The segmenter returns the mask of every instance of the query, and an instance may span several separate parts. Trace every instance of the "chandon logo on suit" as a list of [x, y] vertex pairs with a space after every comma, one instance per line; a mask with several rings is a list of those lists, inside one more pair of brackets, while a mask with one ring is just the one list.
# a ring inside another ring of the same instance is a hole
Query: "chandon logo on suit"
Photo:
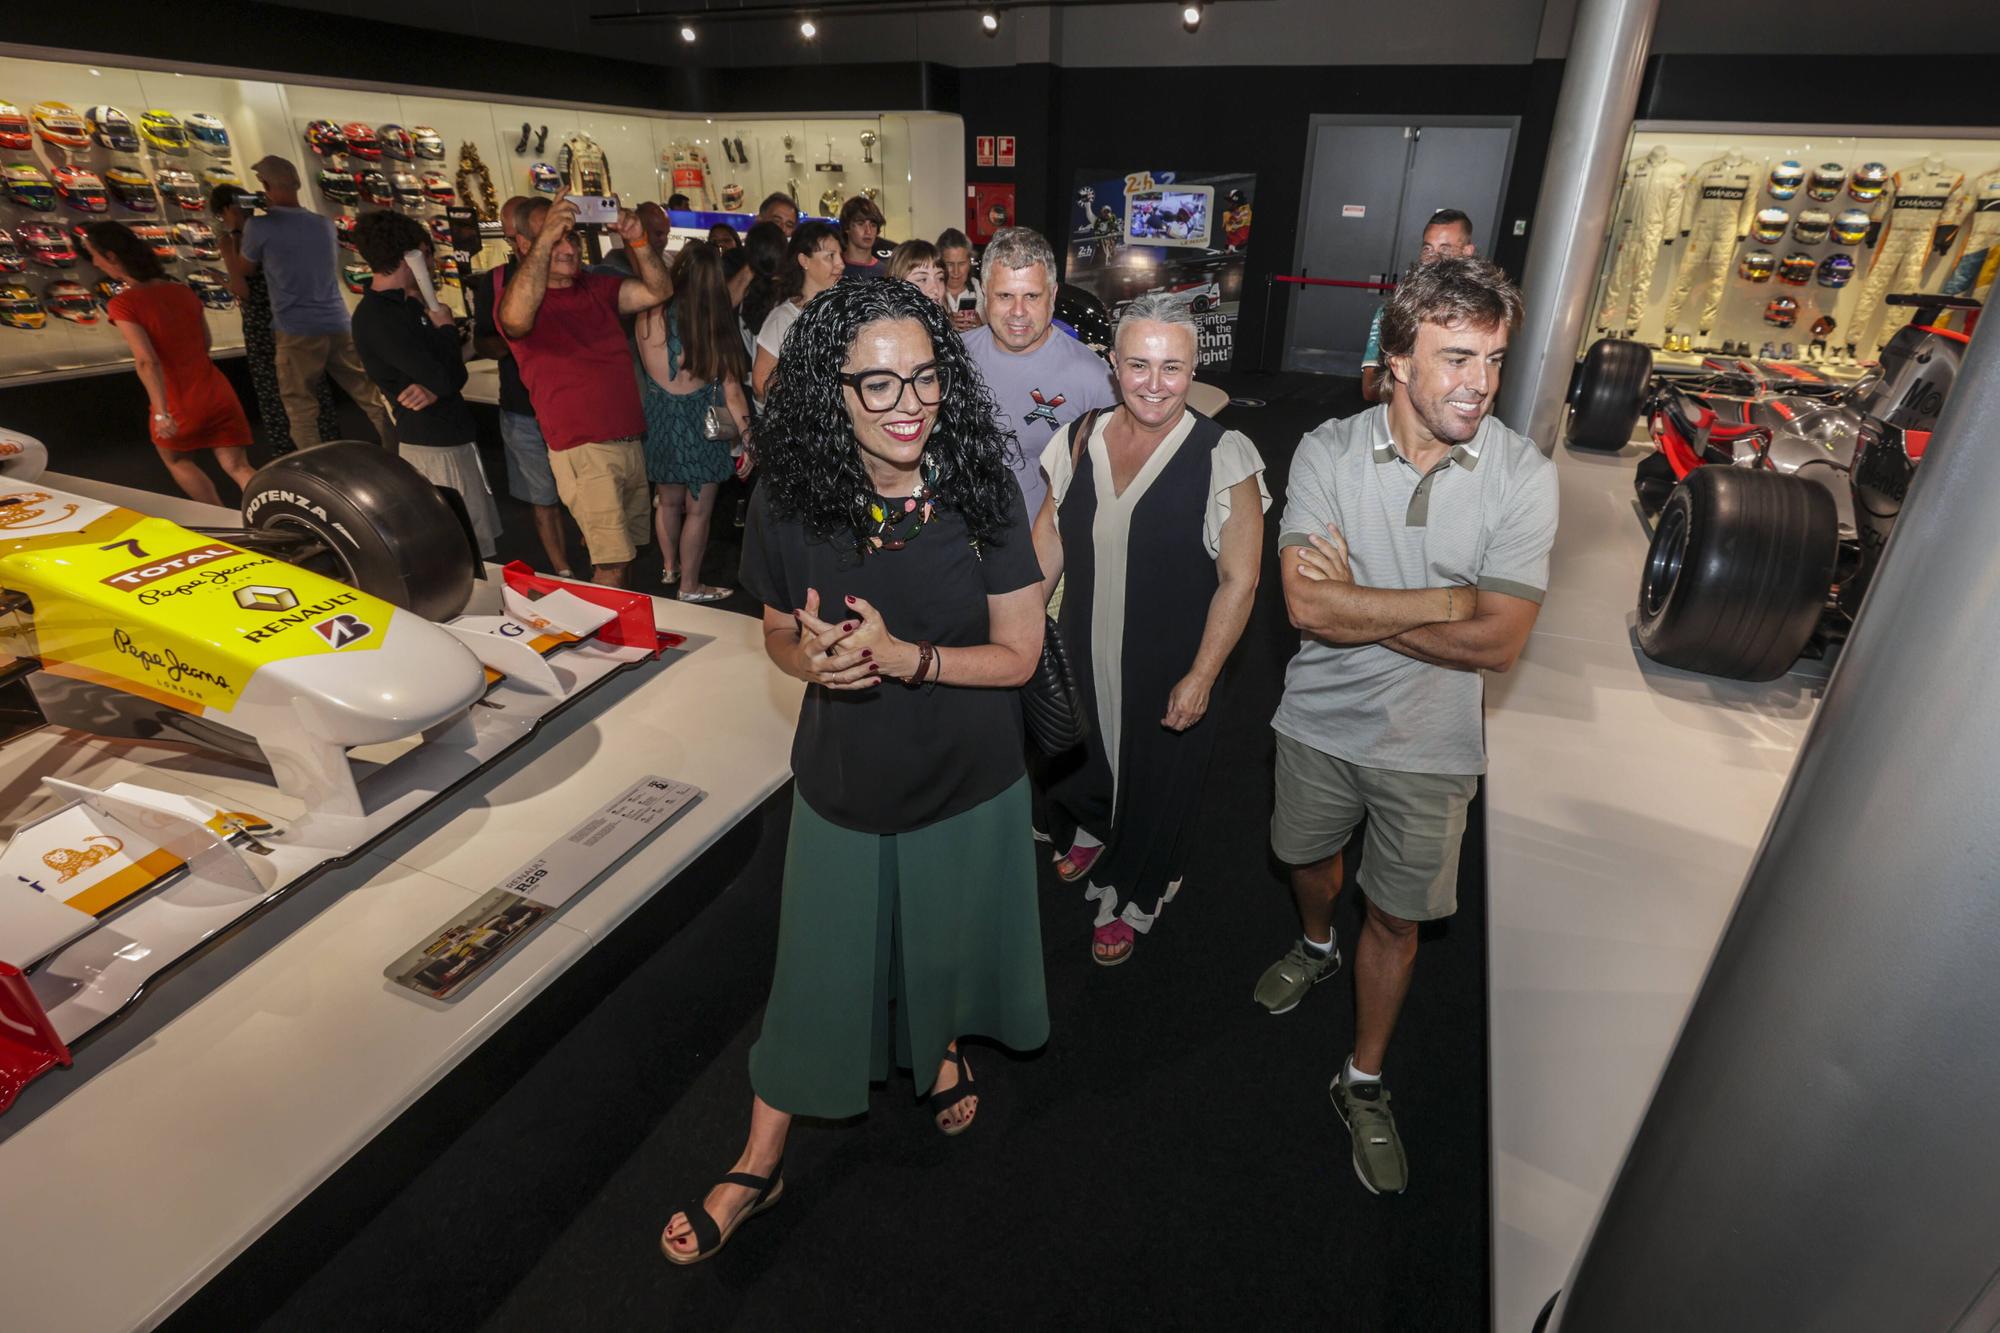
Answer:
[[1053, 433], [1060, 425], [1054, 411], [1066, 402], [1066, 395], [1059, 393], [1045, 399], [1040, 389], [1033, 389], [1030, 395], [1036, 405], [1035, 409], [1027, 414], [1023, 421], [1023, 425], [1033, 421], [1045, 421]]
[[1745, 188], [1738, 186], [1727, 186], [1711, 185], [1703, 188], [1701, 197], [1704, 199], [1739, 200], [1744, 199], [1746, 192]]

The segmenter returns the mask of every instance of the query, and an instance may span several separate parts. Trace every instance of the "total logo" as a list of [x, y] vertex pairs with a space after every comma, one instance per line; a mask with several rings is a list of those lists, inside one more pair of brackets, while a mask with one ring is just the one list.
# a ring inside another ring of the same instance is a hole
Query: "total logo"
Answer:
[[[210, 543], [126, 569], [101, 579], [104, 584], [127, 591], [135, 591], [149, 584], [210, 562], [244, 555], [238, 548], [219, 543]], [[114, 546], [130, 548], [136, 552], [136, 542], [118, 542]]]

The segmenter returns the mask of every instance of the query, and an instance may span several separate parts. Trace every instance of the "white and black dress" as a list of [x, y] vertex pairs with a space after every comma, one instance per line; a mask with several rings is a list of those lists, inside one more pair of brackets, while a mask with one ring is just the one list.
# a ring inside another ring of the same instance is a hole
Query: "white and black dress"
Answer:
[[1102, 414], [1073, 469], [1070, 430], [1057, 434], [1042, 456], [1064, 551], [1064, 593], [1057, 624], [1093, 724], [1080, 761], [1051, 781], [1046, 798], [1056, 847], [1068, 847], [1080, 826], [1106, 848], [1091, 867], [1087, 896], [1098, 903], [1097, 925], [1121, 919], [1143, 933], [1178, 888], [1218, 729], [1214, 699], [1203, 719], [1181, 733], [1162, 726], [1172, 690], [1194, 665], [1218, 579], [1216, 559], [1234, 485], [1256, 476], [1262, 508], [1271, 504], [1262, 461], [1249, 439], [1188, 410], [1120, 494], [1115, 493], [1104, 434], [1112, 414]]

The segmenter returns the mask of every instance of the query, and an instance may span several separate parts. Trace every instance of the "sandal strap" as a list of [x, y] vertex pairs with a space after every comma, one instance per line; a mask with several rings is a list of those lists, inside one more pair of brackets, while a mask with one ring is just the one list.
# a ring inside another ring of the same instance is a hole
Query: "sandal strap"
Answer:
[[758, 1191], [760, 1199], [772, 1189], [782, 1175], [781, 1168], [768, 1176], [759, 1176], [742, 1172], [732, 1172], [721, 1177], [720, 1183], [738, 1185]]
[[717, 1223], [706, 1211], [703, 1200], [698, 1199], [686, 1203], [681, 1210], [686, 1218], [691, 1233], [697, 1242], [696, 1256], [705, 1256], [721, 1244], [721, 1233]]
[[927, 1104], [933, 1113], [940, 1113], [953, 1107], [966, 1098], [976, 1094], [973, 1075], [967, 1066], [962, 1050], [948, 1050], [946, 1056], [957, 1068], [959, 1079], [951, 1088], [929, 1093]]

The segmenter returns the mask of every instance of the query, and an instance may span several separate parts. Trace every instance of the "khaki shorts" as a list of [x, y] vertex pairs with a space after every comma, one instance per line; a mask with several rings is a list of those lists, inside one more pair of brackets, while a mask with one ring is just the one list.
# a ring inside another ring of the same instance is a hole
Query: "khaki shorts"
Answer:
[[550, 449], [548, 456], [558, 495], [581, 529], [592, 563], [602, 567], [630, 562], [648, 535], [651, 523], [651, 488], [647, 481], [642, 448], [637, 438], [602, 442], [588, 442], [565, 449]]
[[1417, 773], [1364, 767], [1325, 753], [1281, 733], [1276, 737], [1276, 795], [1271, 844], [1278, 858], [1292, 865], [1310, 864], [1338, 854], [1365, 817], [1367, 825], [1357, 883], [1380, 911], [1411, 922], [1438, 919], [1455, 914], [1457, 869], [1467, 807], [1478, 786], [1478, 776]]

